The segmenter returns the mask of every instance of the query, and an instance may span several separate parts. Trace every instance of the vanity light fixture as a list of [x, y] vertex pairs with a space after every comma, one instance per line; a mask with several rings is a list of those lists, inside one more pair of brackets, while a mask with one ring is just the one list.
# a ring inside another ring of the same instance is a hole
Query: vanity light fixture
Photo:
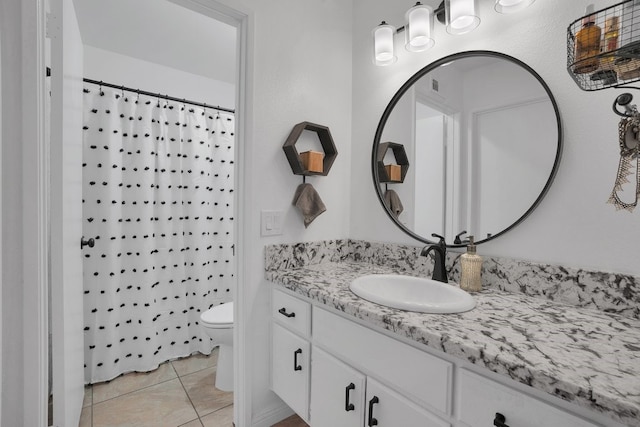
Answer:
[[475, 6], [475, 0], [445, 0], [446, 23], [446, 29], [449, 34], [459, 35], [467, 33], [475, 29], [480, 23], [480, 18], [476, 15]]
[[[405, 32], [405, 48], [411, 52], [422, 52], [434, 46], [435, 42], [432, 35], [434, 16], [442, 23], [446, 25], [447, 33], [458, 35], [470, 32], [479, 25], [480, 19], [476, 13], [476, 0], [443, 0], [435, 11], [431, 6], [418, 2], [405, 13], [405, 25], [397, 29], [383, 21], [373, 31], [374, 63], [379, 66], [391, 65], [398, 60], [394, 48], [394, 37], [396, 33]], [[495, 0], [495, 10], [500, 13], [511, 13], [522, 9], [532, 4], [536, 0]]]
[[424, 51], [432, 47], [435, 43], [431, 36], [433, 21], [433, 9], [429, 6], [423, 5], [418, 1], [416, 5], [409, 9], [405, 15], [406, 27], [405, 32], [406, 42], [405, 46], [408, 51], [415, 52]]
[[373, 30], [374, 44], [374, 63], [380, 66], [389, 65], [395, 63], [397, 60], [394, 50], [394, 35], [396, 31], [395, 27], [386, 23], [384, 20], [380, 25]]

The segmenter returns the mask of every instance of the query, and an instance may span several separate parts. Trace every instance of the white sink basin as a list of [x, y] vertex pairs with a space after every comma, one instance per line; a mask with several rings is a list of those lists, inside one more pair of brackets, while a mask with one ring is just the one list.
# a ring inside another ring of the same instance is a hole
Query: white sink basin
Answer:
[[468, 311], [475, 307], [475, 300], [471, 295], [455, 286], [430, 279], [399, 275], [376, 274], [359, 277], [350, 284], [350, 290], [363, 299], [382, 305], [403, 310], [427, 313], [458, 313]]

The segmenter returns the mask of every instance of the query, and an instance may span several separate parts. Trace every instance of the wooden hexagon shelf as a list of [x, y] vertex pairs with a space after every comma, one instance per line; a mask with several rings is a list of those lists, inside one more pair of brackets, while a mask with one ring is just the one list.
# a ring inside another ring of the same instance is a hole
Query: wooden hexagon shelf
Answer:
[[[398, 143], [390, 142], [379, 143], [377, 161], [379, 182], [384, 183], [391, 183], [395, 182], [399, 183], [404, 182], [409, 166], [408, 159], [403, 145]], [[399, 165], [401, 170], [399, 179], [392, 180], [389, 176], [385, 167], [384, 159], [388, 149], [391, 149], [396, 160], [397, 165]]]
[[[288, 161], [294, 174], [306, 176], [315, 175], [326, 176], [328, 173], [337, 155], [337, 150], [328, 127], [308, 122], [302, 122], [294, 126], [283, 146], [284, 151]], [[322, 172], [313, 172], [306, 169], [298, 152], [295, 145], [304, 130], [308, 130], [317, 133], [320, 142], [324, 152], [323, 165]]]

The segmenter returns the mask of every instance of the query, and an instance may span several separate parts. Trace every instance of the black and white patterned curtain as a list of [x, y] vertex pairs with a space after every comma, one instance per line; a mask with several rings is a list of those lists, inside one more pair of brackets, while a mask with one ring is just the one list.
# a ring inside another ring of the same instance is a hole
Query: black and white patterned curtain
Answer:
[[201, 329], [199, 318], [201, 313], [216, 304], [231, 301], [235, 285], [234, 268], [234, 118], [231, 114], [87, 84], [84, 90], [83, 205], [83, 235], [96, 240], [95, 248], [83, 248], [85, 343], [85, 382], [90, 383], [108, 380], [128, 371], [150, 371], [164, 361], [196, 352], [210, 353], [214, 344]]

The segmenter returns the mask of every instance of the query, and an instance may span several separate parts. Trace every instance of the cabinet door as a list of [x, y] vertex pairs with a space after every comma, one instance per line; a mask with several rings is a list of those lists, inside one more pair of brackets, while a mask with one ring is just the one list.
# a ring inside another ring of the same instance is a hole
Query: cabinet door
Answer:
[[504, 416], [504, 423], [509, 426], [526, 427], [551, 426], [574, 427], [596, 427], [594, 424], [572, 415], [544, 402], [466, 370], [461, 368], [459, 378], [459, 418], [465, 426], [492, 426], [497, 414]]
[[387, 387], [368, 377], [367, 378], [366, 403], [366, 413], [365, 426], [393, 427], [406, 426], [435, 427], [449, 427], [450, 424], [421, 408]]
[[351, 427], [359, 427], [364, 426], [365, 376], [332, 356], [314, 346], [312, 352], [312, 370], [310, 416], [312, 426]]
[[272, 389], [280, 398], [304, 420], [308, 420], [309, 385], [310, 373], [310, 343], [277, 324], [273, 323], [272, 340]]

